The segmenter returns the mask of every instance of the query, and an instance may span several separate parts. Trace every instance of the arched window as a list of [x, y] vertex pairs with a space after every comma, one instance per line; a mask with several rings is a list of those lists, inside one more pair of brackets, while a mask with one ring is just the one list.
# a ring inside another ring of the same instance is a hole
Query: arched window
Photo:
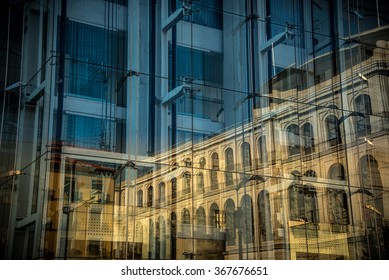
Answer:
[[259, 219], [259, 229], [260, 237], [261, 241], [268, 241], [273, 240], [272, 228], [271, 219], [270, 203], [270, 199], [268, 191], [264, 190], [259, 193], [258, 197]]
[[243, 142], [242, 145], [242, 160], [243, 168], [251, 167], [252, 166], [251, 159], [251, 155], [250, 144], [247, 142]]
[[175, 212], [172, 212], [170, 216], [170, 241], [171, 245], [170, 250], [171, 259], [173, 260], [177, 258], [176, 250], [177, 250], [176, 240], [177, 234], [177, 216]]
[[231, 246], [235, 244], [235, 240], [236, 236], [235, 231], [235, 204], [233, 200], [232, 199], [228, 199], [225, 204], [225, 217], [226, 229], [226, 233], [227, 245]]
[[346, 193], [344, 190], [332, 188], [328, 188], [329, 219], [330, 223], [340, 225], [345, 225], [349, 224], [348, 206]]
[[211, 174], [211, 189], [214, 190], [218, 188], [218, 179], [217, 175], [219, 168], [219, 158], [217, 152], [213, 153], [211, 157], [212, 161]]
[[206, 162], [205, 158], [203, 157], [202, 156], [199, 160], [199, 164], [200, 168], [205, 168]]
[[219, 209], [218, 205], [215, 203], [213, 203], [210, 208], [210, 212], [211, 216], [210, 221], [210, 225], [215, 228], [221, 228], [221, 221]]
[[147, 207], [151, 207], [153, 206], [154, 194], [153, 188], [154, 187], [150, 186], [147, 191]]
[[226, 167], [225, 178], [225, 182], [226, 186], [229, 186], [233, 184], [233, 172], [235, 168], [234, 167], [234, 157], [232, 148], [227, 148], [225, 151], [225, 161]]
[[361, 172], [360, 177], [361, 187], [366, 194], [370, 195], [374, 199], [372, 202], [374, 207], [381, 213], [383, 213], [383, 202], [382, 198], [383, 192], [383, 186], [377, 160], [371, 155], [365, 155], [360, 160], [360, 168]]
[[160, 257], [160, 227], [159, 218], [155, 223], [155, 259], [157, 259], [157, 261]]
[[191, 191], [191, 173], [187, 171], [183, 175], [183, 181], [184, 179], [183, 186], [183, 193], [184, 195], [190, 193]]
[[139, 207], [143, 207], [143, 191], [141, 190], [140, 189], [137, 193], [137, 206]]
[[302, 175], [301, 172], [300, 172], [296, 170], [295, 170], [291, 172], [291, 178], [295, 180], [297, 180], [301, 179]]
[[197, 191], [201, 193], [204, 192], [204, 176], [202, 172], [199, 172], [197, 175]]
[[219, 234], [221, 226], [221, 217], [218, 205], [215, 203], [213, 203], [210, 208], [210, 219], [209, 219], [213, 237], [217, 239], [219, 236]]
[[192, 162], [191, 162], [190, 158], [186, 158], [185, 161], [185, 167], [190, 168], [192, 166]]
[[188, 209], [184, 208], [182, 216], [183, 235], [185, 237], [190, 237], [190, 213]]
[[289, 188], [289, 196], [290, 220], [296, 220], [314, 223], [318, 222], [317, 196], [316, 189], [310, 185], [292, 184]]
[[300, 150], [299, 128], [297, 125], [293, 124], [291, 125], [289, 125], [286, 130], [287, 134], [287, 147], [289, 156], [291, 156], [299, 154]]
[[143, 241], [143, 227], [141, 223], [142, 222], [136, 222], [136, 224], [135, 229], [136, 227], [136, 232], [135, 239], [136, 243], [142, 243]]
[[336, 116], [332, 115], [331, 115], [327, 117], [325, 121], [328, 140], [330, 146], [335, 146], [339, 144], [341, 144], [341, 139], [340, 126], [339, 121]]
[[305, 123], [302, 128], [302, 136], [304, 147], [304, 154], [306, 155], [310, 154], [314, 152], [314, 134], [313, 127], [311, 123]]
[[190, 214], [189, 210], [185, 208], [183, 211], [183, 215], [182, 222], [184, 224], [190, 224]]
[[160, 182], [158, 188], [158, 194], [159, 202], [161, 203], [165, 202], [165, 184], [164, 182]]
[[385, 243], [382, 236], [388, 236], [387, 228], [383, 226], [383, 214], [384, 216], [383, 207], [383, 187], [380, 173], [377, 160], [372, 155], [366, 155], [361, 158], [359, 163], [360, 167], [360, 188], [355, 193], [361, 193], [364, 197], [361, 199], [364, 203], [363, 207], [365, 224], [367, 244], [371, 245], [363, 249], [369, 252], [369, 259], [380, 259], [384, 254], [384, 246], [380, 245]]
[[311, 170], [307, 170], [304, 174], [305, 177], [309, 177], [313, 178], [317, 177], [316, 173], [315, 171], [310, 169]]
[[357, 112], [356, 121], [356, 135], [359, 137], [367, 135], [371, 133], [370, 115], [372, 114], [372, 110], [370, 97], [369, 96], [365, 94], [360, 94], [355, 100], [355, 111]]
[[[145, 242], [143, 238], [143, 226], [141, 222], [137, 221], [135, 225], [135, 244], [133, 252], [129, 252], [128, 253], [127, 258], [132, 257], [137, 260], [142, 258], [142, 248], [141, 244], [142, 244]], [[123, 229], [122, 227], [123, 232], [126, 231], [126, 227], [123, 223]], [[147, 233], [146, 236], [148, 236]]]
[[158, 248], [157, 252], [159, 252], [159, 257], [157, 254], [157, 259], [166, 259], [166, 225], [165, 220], [161, 215], [158, 220], [158, 223], [159, 227], [157, 233], [158, 238], [156, 243]]
[[244, 195], [241, 200], [240, 202], [241, 210], [241, 215], [242, 215], [239, 219], [241, 223], [240, 227], [242, 231], [243, 235], [243, 239], [244, 243], [252, 243], [254, 240], [254, 230], [253, 211], [252, 198], [248, 195]]
[[152, 219], [149, 219], [149, 258], [151, 259], [155, 259], [155, 236], [154, 223]]
[[260, 136], [258, 140], [258, 159], [260, 164], [267, 162], [267, 151], [266, 140], [266, 136]]
[[334, 180], [345, 180], [345, 170], [342, 164], [338, 163], [332, 164], [329, 170], [328, 178]]
[[206, 216], [205, 211], [203, 207], [199, 207], [196, 212], [197, 229], [197, 233], [198, 237], [202, 238], [205, 237], [206, 231]]
[[177, 180], [174, 176], [171, 180], [171, 195], [172, 199], [176, 199], [177, 197]]

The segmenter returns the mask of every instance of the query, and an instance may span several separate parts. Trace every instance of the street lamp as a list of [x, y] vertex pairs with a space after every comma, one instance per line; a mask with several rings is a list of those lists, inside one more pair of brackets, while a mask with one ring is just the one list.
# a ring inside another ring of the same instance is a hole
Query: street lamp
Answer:
[[363, 73], [358, 73], [359, 78], [364, 82], [368, 83], [368, 81], [367, 77], [362, 74]]
[[18, 82], [17, 82], [5, 88], [4, 88], [3, 92], [8, 92], [18, 88], [27, 86], [30, 85], [24, 82], [20, 81]]
[[6, 178], [0, 185], [1, 186], [5, 184], [10, 180], [16, 177], [17, 176], [21, 175], [25, 175], [25, 173], [24, 173], [20, 170], [11, 170], [9, 171], [4, 173], [0, 175], [0, 179]]
[[21, 170], [11, 170], [7, 172], [0, 175], [0, 179], [2, 178], [11, 177], [19, 175], [22, 175], [23, 174]]

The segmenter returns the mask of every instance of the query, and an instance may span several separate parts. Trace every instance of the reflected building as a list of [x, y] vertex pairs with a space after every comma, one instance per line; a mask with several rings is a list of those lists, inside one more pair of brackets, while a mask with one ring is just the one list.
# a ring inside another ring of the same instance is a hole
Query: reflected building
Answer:
[[389, 131], [389, 7], [385, 1], [377, 0], [373, 6], [367, 1], [301, 0], [297, 1], [245, 0], [164, 0], [160, 1], [116, 0], [60, 1], [37, 0], [33, 1], [10, 1], [2, 4], [1, 83], [0, 187], [1, 259], [242, 259], [303, 260], [389, 259], [389, 211], [388, 182]]

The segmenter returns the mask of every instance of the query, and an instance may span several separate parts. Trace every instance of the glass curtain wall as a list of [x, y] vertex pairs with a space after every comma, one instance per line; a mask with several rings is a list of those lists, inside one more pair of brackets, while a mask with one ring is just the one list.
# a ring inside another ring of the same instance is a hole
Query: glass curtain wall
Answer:
[[[144, 158], [151, 165], [146, 174], [137, 173], [136, 190], [146, 193], [148, 188], [163, 185], [167, 196], [163, 203], [157, 198], [141, 209], [137, 208], [135, 219], [151, 232], [157, 230], [156, 221], [163, 218], [170, 230], [166, 230], [165, 256], [159, 253], [160, 239], [144, 237], [142, 258], [207, 259], [346, 259], [385, 258], [387, 245], [379, 249], [371, 244], [387, 244], [385, 227], [376, 207], [371, 208], [358, 176], [360, 168], [355, 156], [373, 152], [367, 141], [373, 132], [371, 125], [374, 111], [367, 83], [364, 78], [377, 76], [366, 69], [372, 67], [385, 47], [376, 42], [388, 35], [381, 16], [388, 11], [380, 1], [367, 29], [353, 30], [345, 25], [355, 13], [352, 7], [363, 3], [323, 1], [195, 1], [166, 1], [167, 6], [162, 10], [162, 41], [165, 47], [155, 54], [161, 57], [161, 78], [156, 78], [156, 85], [161, 87], [156, 100], [156, 124], [161, 136], [155, 144], [155, 157]], [[383, 130], [386, 119], [381, 115], [377, 120], [377, 132]], [[184, 13], [178, 22], [168, 26], [179, 12]], [[379, 163], [369, 158], [369, 162], [375, 166]], [[361, 37], [368, 28], [371, 34]], [[381, 232], [374, 235], [372, 228]], [[369, 185], [383, 185], [377, 182]]]
[[23, 9], [19, 7], [8, 7], [8, 5], [1, 4], [1, 22], [0, 75], [0, 108], [1, 112], [0, 119], [0, 196], [0, 229], [1, 233], [0, 250], [0, 258], [4, 259], [8, 250], [7, 237], [12, 226], [9, 223], [11, 216], [11, 208], [14, 207], [13, 202], [13, 189], [15, 182], [11, 171], [15, 169], [16, 161], [16, 145], [18, 137], [18, 111], [20, 96], [20, 87], [14, 87], [14, 83], [20, 81], [21, 70], [22, 32], [22, 26], [14, 23], [19, 22], [23, 22], [24, 16]]
[[43, 234], [41, 240], [43, 250], [40, 257], [45, 258], [86, 259], [103, 259], [128, 258], [137, 253], [125, 246], [129, 239], [129, 198], [127, 181], [130, 175], [130, 157], [125, 154], [128, 149], [127, 126], [130, 119], [126, 120], [128, 78], [132, 75], [128, 69], [128, 29], [127, 22], [128, 8], [127, 1], [94, 1], [80, 2], [68, 0], [54, 6], [54, 12], [52, 20], [55, 25], [53, 47], [56, 49], [51, 79], [55, 80], [54, 99], [54, 109], [51, 113], [53, 134], [49, 142], [49, 172], [46, 202], [43, 210], [44, 220]]
[[[24, 69], [29, 86], [21, 111], [23, 137], [13, 149], [1, 141], [1, 153], [18, 153], [16, 169], [22, 172], [12, 177], [18, 190], [14, 194], [15, 205], [23, 206], [2, 219], [2, 231], [14, 238], [4, 243], [10, 253], [3, 258], [84, 259], [219, 259], [324, 260], [347, 259], [389, 259], [389, 212], [387, 151], [388, 147], [388, 73], [389, 7], [385, 1], [329, 0], [245, 0], [79, 1], [69, 0], [56, 2], [36, 0], [40, 5], [22, 5], [30, 21], [36, 18], [39, 28], [26, 30], [26, 42], [39, 33], [39, 56], [35, 56], [26, 43]], [[4, 110], [4, 134], [7, 120], [11, 119]], [[2, 191], [2, 203], [11, 193]], [[2, 170], [9, 171], [2, 162]]]

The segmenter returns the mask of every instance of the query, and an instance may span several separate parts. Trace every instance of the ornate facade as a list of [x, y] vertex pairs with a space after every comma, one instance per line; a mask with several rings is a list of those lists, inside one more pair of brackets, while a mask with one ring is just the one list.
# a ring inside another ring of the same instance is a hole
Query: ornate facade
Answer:
[[260, 0], [254, 1], [211, 0], [189, 1], [102, 1], [39, 1], [4, 4], [7, 22], [1, 30], [7, 43], [0, 54], [4, 56], [2, 87], [1, 151], [1, 257], [5, 259], [229, 259], [389, 259], [388, 137], [389, 87], [389, 11], [385, 1], [376, 1], [375, 7], [370, 7], [367, 1], [283, 1]]

